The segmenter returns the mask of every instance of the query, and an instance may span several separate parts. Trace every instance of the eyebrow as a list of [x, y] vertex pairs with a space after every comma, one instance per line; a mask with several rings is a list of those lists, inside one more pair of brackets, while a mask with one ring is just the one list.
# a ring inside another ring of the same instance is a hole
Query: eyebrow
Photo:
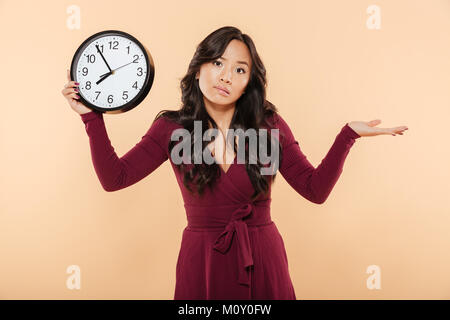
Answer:
[[[237, 61], [237, 63], [248, 65], [246, 66], [249, 67], [248, 63], [244, 61]], [[227, 59], [221, 56], [220, 58], [224, 60], [228, 60]]]

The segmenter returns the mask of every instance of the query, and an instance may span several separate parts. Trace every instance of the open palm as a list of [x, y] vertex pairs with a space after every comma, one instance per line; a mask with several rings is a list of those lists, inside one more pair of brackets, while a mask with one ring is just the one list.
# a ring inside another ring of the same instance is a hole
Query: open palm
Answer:
[[400, 126], [388, 128], [383, 128], [375, 127], [381, 123], [381, 120], [377, 119], [378, 120], [373, 120], [368, 122], [360, 121], [353, 121], [348, 123], [348, 126], [361, 136], [373, 136], [387, 134], [395, 136], [396, 134], [403, 135], [404, 130], [408, 130], [408, 126]]

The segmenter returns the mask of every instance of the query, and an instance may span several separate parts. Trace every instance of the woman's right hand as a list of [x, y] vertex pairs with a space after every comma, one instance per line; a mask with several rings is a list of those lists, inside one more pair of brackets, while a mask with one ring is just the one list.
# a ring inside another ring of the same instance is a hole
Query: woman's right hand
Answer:
[[76, 85], [74, 81], [71, 81], [69, 70], [67, 70], [67, 76], [68, 82], [64, 85], [64, 89], [61, 91], [63, 95], [68, 101], [69, 104], [74, 111], [81, 115], [84, 114], [94, 111], [83, 104], [76, 100], [80, 98], [79, 97], [76, 90], [78, 90], [78, 85]]

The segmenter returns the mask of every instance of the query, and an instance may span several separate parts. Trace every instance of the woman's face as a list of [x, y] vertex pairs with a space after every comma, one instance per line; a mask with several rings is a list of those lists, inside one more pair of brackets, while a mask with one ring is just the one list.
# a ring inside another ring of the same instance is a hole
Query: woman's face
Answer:
[[[214, 107], [234, 106], [235, 101], [237, 101], [243, 93], [250, 79], [250, 72], [252, 65], [250, 53], [246, 45], [239, 40], [233, 39], [228, 45], [221, 58], [219, 58], [211, 62], [205, 63], [201, 66], [199, 73], [197, 73], [196, 78], [199, 79], [199, 87], [203, 94], [205, 105], [210, 107]], [[218, 89], [217, 87], [224, 87], [228, 92], [228, 94]]]

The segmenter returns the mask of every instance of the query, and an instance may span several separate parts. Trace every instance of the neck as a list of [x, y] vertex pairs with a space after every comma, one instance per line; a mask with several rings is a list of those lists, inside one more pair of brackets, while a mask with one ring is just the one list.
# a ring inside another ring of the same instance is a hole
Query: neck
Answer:
[[222, 106], [218, 107], [205, 104], [205, 108], [209, 115], [216, 123], [219, 128], [223, 131], [229, 128], [233, 115], [235, 111], [235, 104], [234, 104], [227, 106]]

